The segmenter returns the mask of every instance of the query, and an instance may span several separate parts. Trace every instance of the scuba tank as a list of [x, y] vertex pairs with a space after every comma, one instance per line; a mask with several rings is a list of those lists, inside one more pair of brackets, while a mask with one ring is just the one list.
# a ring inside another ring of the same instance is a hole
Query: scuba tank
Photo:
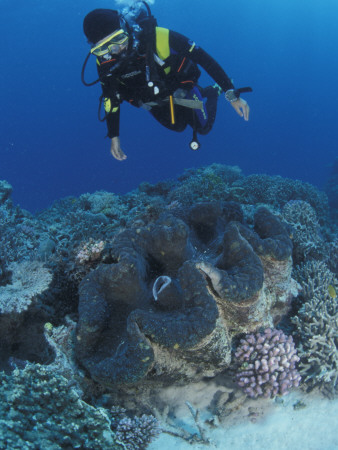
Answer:
[[134, 47], [136, 47], [139, 42], [139, 36], [142, 30], [144, 30], [148, 33], [151, 27], [154, 28], [157, 26], [157, 21], [151, 13], [149, 5], [144, 1], [135, 1], [131, 6], [127, 7], [122, 10], [121, 14], [128, 28], [132, 30], [132, 34], [135, 40]]
[[133, 50], [136, 51], [140, 46], [140, 41], [141, 35], [144, 42], [146, 42], [145, 54], [146, 58], [146, 79], [148, 87], [151, 89], [153, 95], [155, 96], [160, 92], [159, 83], [159, 78], [157, 74], [155, 63], [153, 55], [154, 50], [153, 46], [153, 42], [155, 42], [155, 30], [157, 26], [157, 20], [152, 14], [149, 5], [144, 1], [136, 1], [129, 7], [122, 10], [122, 16], [125, 21], [127, 28], [129, 27], [131, 31], [130, 34], [133, 38]]

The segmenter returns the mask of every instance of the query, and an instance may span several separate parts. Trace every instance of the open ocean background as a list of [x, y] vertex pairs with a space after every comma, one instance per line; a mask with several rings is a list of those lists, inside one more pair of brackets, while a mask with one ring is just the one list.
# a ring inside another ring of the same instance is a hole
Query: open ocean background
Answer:
[[[192, 136], [190, 129], [182, 133], [173, 133], [162, 127], [145, 111], [123, 104], [121, 118], [121, 145], [129, 158], [123, 163], [111, 158], [105, 125], [97, 120], [99, 85], [89, 88], [82, 85], [80, 77], [82, 65], [89, 48], [82, 30], [82, 22], [85, 15], [94, 8], [114, 8], [119, 5], [109, 0], [57, 0], [50, 2], [39, 0], [0, 0], [1, 64], [0, 178], [8, 181], [14, 187], [13, 200], [32, 212], [46, 208], [54, 201], [62, 197], [100, 190], [122, 193], [135, 189], [141, 181], [155, 182], [177, 176], [187, 168], [207, 165], [214, 162], [239, 166], [245, 174], [264, 173], [299, 179], [323, 188], [329, 176], [331, 164], [338, 155], [337, 143], [338, 139], [338, 57], [337, 0], [215, 0], [208, 2], [201, 0], [156, 0], [151, 9], [159, 25], [182, 33], [194, 40], [219, 62], [238, 87], [253, 86], [254, 93], [243, 95], [251, 107], [250, 121], [245, 124], [221, 96], [215, 126], [209, 135], [200, 137], [202, 148], [194, 153], [188, 146]], [[96, 78], [94, 57], [87, 66], [86, 81]], [[208, 77], [204, 75], [201, 85], [211, 84]]]

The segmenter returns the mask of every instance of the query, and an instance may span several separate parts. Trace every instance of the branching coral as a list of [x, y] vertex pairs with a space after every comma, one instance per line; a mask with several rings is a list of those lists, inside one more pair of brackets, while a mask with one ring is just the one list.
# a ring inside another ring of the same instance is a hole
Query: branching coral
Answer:
[[324, 263], [312, 262], [303, 265], [294, 273], [303, 288], [302, 296], [305, 301], [292, 321], [296, 326], [296, 333], [300, 341], [299, 351], [301, 359], [299, 367], [305, 382], [310, 389], [317, 387], [327, 395], [332, 396], [338, 392], [338, 305], [334, 286], [337, 286], [337, 281]]
[[297, 280], [301, 287], [300, 297], [303, 303], [309, 301], [315, 296], [320, 296], [326, 293], [329, 285], [333, 285], [335, 282], [335, 278], [332, 272], [328, 269], [327, 265], [323, 262], [314, 260], [310, 260], [305, 263], [298, 266], [293, 270], [293, 277]]
[[260, 396], [269, 397], [273, 397], [287, 394], [290, 388], [298, 386], [301, 378], [296, 368], [296, 364], [299, 360], [292, 337], [286, 335], [280, 330], [272, 330], [269, 328], [262, 333], [250, 334], [240, 341], [241, 343], [235, 354], [236, 358], [242, 363], [236, 375], [237, 382], [248, 396], [255, 398]]
[[337, 277], [338, 275], [338, 236], [336, 235], [337, 236], [330, 245], [329, 250], [329, 252], [327, 256], [327, 263], [331, 272], [333, 272]]
[[162, 432], [158, 420], [153, 416], [144, 414], [140, 417], [131, 418], [127, 417], [122, 418], [118, 423], [115, 433], [116, 441], [119, 442], [123, 442], [123, 445], [126, 450], [144, 450], [152, 440]]
[[307, 202], [300, 200], [291, 200], [284, 206], [282, 211], [283, 217], [292, 227], [292, 239], [294, 246], [293, 253], [294, 261], [299, 263], [309, 257], [316, 258], [321, 257], [324, 251], [324, 242], [320, 232], [320, 227], [315, 210]]

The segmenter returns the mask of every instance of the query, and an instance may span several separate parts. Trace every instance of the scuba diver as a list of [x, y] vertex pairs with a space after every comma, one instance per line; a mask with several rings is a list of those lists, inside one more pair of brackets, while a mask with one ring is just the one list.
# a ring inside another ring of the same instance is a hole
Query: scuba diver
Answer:
[[[226, 99], [238, 114], [247, 121], [249, 117], [249, 107], [246, 101], [240, 98], [240, 93], [253, 91], [250, 87], [237, 89], [219, 64], [207, 53], [194, 42], [177, 32], [157, 26], [157, 21], [151, 14], [150, 9], [146, 2], [137, 1], [132, 7], [120, 13], [116, 10], [104, 9], [95, 9], [84, 17], [83, 29], [91, 48], [82, 68], [82, 81], [88, 87], [100, 81], [102, 89], [99, 111], [99, 119], [107, 122], [108, 136], [111, 140], [111, 155], [121, 161], [127, 158], [121, 147], [119, 135], [120, 115], [120, 105], [124, 100], [134, 106], [146, 108], [160, 124], [171, 130], [181, 132], [189, 125], [193, 131], [193, 138], [190, 144], [191, 149], [196, 150], [200, 147], [197, 137], [197, 133], [204, 135], [210, 131], [215, 121], [218, 97], [224, 91]], [[85, 67], [91, 54], [95, 55], [99, 79], [87, 84], [84, 78]], [[203, 88], [198, 85], [200, 74], [199, 65], [215, 80], [215, 85]], [[106, 115], [101, 119], [100, 112], [102, 101]]]

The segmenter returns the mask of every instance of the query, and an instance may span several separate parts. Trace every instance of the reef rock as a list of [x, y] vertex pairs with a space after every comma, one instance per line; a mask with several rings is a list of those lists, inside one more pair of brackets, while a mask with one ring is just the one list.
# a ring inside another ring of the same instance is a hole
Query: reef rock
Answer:
[[297, 283], [291, 278], [292, 260], [292, 245], [285, 227], [268, 209], [261, 208], [256, 211], [254, 229], [246, 225], [239, 205], [233, 202], [206, 202], [196, 205], [185, 213], [185, 221], [170, 215], [165, 215], [152, 224], [126, 230], [116, 236], [112, 245], [111, 256], [112, 264], [102, 264], [87, 275], [80, 285], [79, 320], [76, 332], [76, 354], [79, 361], [96, 381], [108, 387], [125, 387], [157, 382], [161, 384], [196, 380], [219, 373], [230, 365], [232, 340], [237, 334], [252, 332], [261, 327], [273, 327], [288, 310], [292, 297], [297, 295]]

